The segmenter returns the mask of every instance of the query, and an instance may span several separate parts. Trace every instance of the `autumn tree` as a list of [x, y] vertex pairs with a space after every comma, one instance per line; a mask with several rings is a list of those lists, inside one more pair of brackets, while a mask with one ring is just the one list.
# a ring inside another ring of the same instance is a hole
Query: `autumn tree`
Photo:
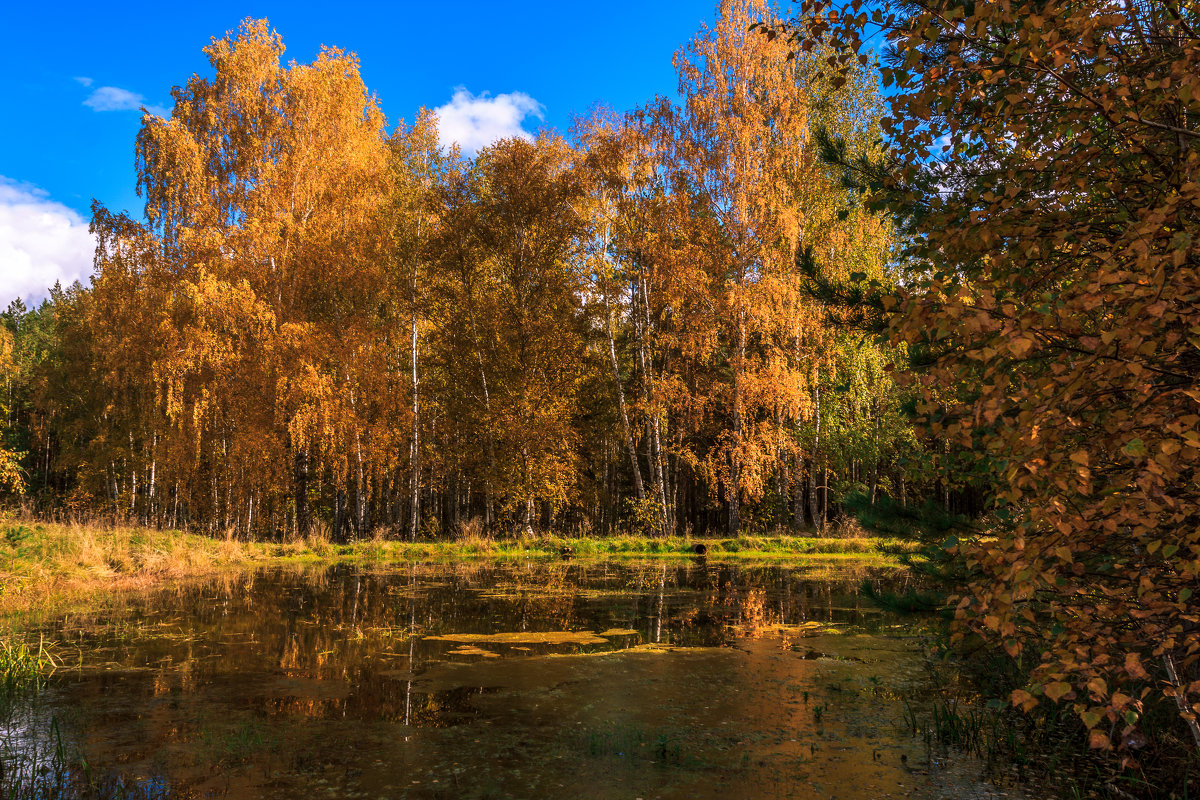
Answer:
[[[6, 328], [0, 326], [0, 379], [4, 384], [4, 393], [0, 410], [3, 415], [5, 440], [9, 439], [14, 431], [14, 415], [15, 385], [18, 377], [12, 335]], [[0, 446], [0, 491], [9, 491], [19, 493], [23, 491], [25, 483], [20, 467], [21, 453], [13, 450], [8, 441], [1, 441]]]
[[440, 245], [438, 330], [441, 369], [451, 378], [444, 386], [455, 417], [469, 425], [468, 438], [485, 458], [475, 466], [488, 498], [489, 518], [495, 515], [493, 504], [516, 516], [527, 530], [535, 521], [539, 501], [557, 508], [572, 499], [578, 465], [575, 420], [589, 325], [582, 306], [582, 280], [575, 254], [583, 222], [579, 207], [582, 192], [570, 146], [556, 137], [535, 140], [505, 139], [486, 148], [446, 189], [445, 236]]
[[9, 489], [24, 491], [26, 499], [37, 502], [50, 498], [51, 490], [59, 488], [54, 482], [54, 465], [58, 456], [58, 444], [53, 427], [45, 412], [46, 402], [51, 395], [46, 378], [54, 370], [59, 353], [58, 312], [76, 292], [75, 286], [64, 289], [57, 283], [40, 304], [29, 308], [18, 298], [0, 315], [0, 338], [7, 336], [6, 344], [0, 345], [0, 372], [2, 383], [3, 422], [0, 426], [0, 448], [7, 452], [5, 472]]
[[608, 363], [620, 426], [620, 435], [628, 461], [634, 492], [635, 509], [644, 510], [649, 502], [657, 505], [658, 530], [662, 531], [667, 518], [664, 493], [656, 480], [653, 500], [647, 496], [637, 444], [637, 421], [633, 416], [628, 396], [631, 374], [619, 354], [618, 335], [631, 329], [639, 304], [634, 289], [638, 282], [627, 273], [617, 255], [622, 247], [624, 214], [639, 182], [638, 168], [644, 161], [644, 142], [634, 127], [616, 115], [597, 108], [591, 117], [581, 120], [577, 130], [581, 151], [586, 154], [580, 166], [585, 193], [580, 202], [584, 224], [580, 246], [581, 267], [590, 292], [598, 301], [598, 313], [604, 334], [604, 356]]
[[[793, 59], [786, 41], [757, 35], [752, 26], [775, 19], [769, 3], [748, 1], [720, 3], [716, 22], [676, 56], [681, 102], [677, 108], [661, 101], [640, 115], [655, 148], [657, 186], [644, 193], [643, 212], [657, 208], [658, 219], [641, 225], [646, 241], [630, 249], [644, 273], [702, 269], [703, 275], [676, 282], [664, 273], [662, 286], [686, 284], [706, 292], [703, 302], [682, 305], [703, 310], [704, 321], [679, 319], [679, 303], [663, 303], [676, 317], [669, 323], [692, 364], [682, 382], [664, 375], [663, 388], [691, 420], [683, 425], [702, 435], [683, 449], [703, 480], [726, 497], [729, 531], [740, 530], [743, 504], [773, 494], [777, 508], [804, 478], [811, 489], [827, 466], [819, 424], [820, 392], [838, 345], [825, 329], [821, 309], [808, 292], [796, 260], [805, 253], [825, 271], [841, 274], [863, 269], [878, 274], [886, 260], [891, 241], [889, 225], [864, 210], [851, 208], [851, 200], [818, 158], [812, 134], [814, 123], [834, 126], [856, 137], [855, 148], [866, 147], [879, 105], [871, 79], [864, 70], [849, 87], [824, 84], [810, 61]], [[703, 258], [683, 257], [678, 229], [691, 230], [704, 249]], [[809, 442], [799, 441], [801, 427], [811, 428]], [[642, 280], [643, 295], [652, 281]]]
[[[147, 198], [145, 226], [98, 209], [93, 225], [99, 237], [98, 276], [78, 321], [92, 341], [113, 340], [106, 352], [121, 353], [120, 363], [98, 357], [109, 392], [134, 427], [109, 456], [112, 489], [136, 508], [139, 483], [154, 496], [161, 472], [169, 475], [173, 505], [219, 526], [282, 528], [285, 517], [300, 533], [309, 529], [312, 482], [321, 471], [336, 487], [353, 486], [356, 526], [364, 527], [365, 502], [394, 432], [364, 397], [386, 395], [374, 387], [393, 358], [371, 328], [383, 282], [379, 209], [388, 185], [382, 115], [362, 84], [354, 57], [326, 48], [313, 64], [281, 66], [282, 42], [264, 21], [246, 21], [237, 37], [227, 35], [206, 49], [214, 76], [194, 78], [174, 92], [174, 108], [169, 120], [147, 114], [138, 141], [139, 188]], [[117, 453], [127, 439], [140, 458]]]
[[[694, 192], [722, 227], [725, 275], [718, 300], [730, 327], [726, 333], [731, 375], [722, 402], [729, 416], [729, 429], [706, 458], [706, 467], [727, 492], [730, 532], [738, 532], [742, 494], [755, 498], [762, 494], [764, 464], [778, 447], [775, 416], [794, 420], [807, 410], [808, 394], [790, 357], [793, 344], [806, 337], [809, 316], [799, 303], [781, 315], [779, 305], [793, 302], [787, 277], [803, 235], [803, 216], [794, 200], [797, 188], [804, 183], [804, 144], [808, 134], [808, 98], [795, 82], [785, 44], [755, 35], [749, 27], [770, 14], [769, 6], [756, 0], [721, 3], [714, 28], [702, 30], [687, 51], [676, 56], [682, 105], [672, 121], [671, 155], [687, 178], [684, 190]], [[762, 358], [754, 358], [756, 339]], [[777, 321], [783, 328], [767, 330]]]
[[436, 117], [423, 110], [411, 127], [401, 125], [390, 138], [391, 195], [385, 211], [391, 243], [388, 296], [394, 302], [388, 313], [398, 320], [407, 317], [409, 337], [407, 350], [411, 397], [411, 434], [409, 444], [409, 537], [415, 538], [420, 528], [420, 506], [422, 479], [422, 426], [420, 338], [422, 327], [428, 325], [427, 285], [430, 280], [430, 263], [439, 226], [439, 194], [452, 169], [455, 153], [444, 153], [438, 138]]
[[749, 30], [776, 13], [761, 0], [729, 0], [677, 61], [681, 102], [660, 99], [629, 115], [598, 115], [580, 127], [572, 145], [552, 135], [496, 142], [470, 160], [440, 146], [435, 117], [423, 111], [391, 133], [352, 56], [327, 47], [312, 64], [282, 63], [283, 42], [265, 21], [249, 21], [204, 49], [212, 69], [176, 89], [170, 117], [145, 116], [136, 146], [139, 188], [147, 198], [144, 221], [96, 207], [97, 273], [91, 286], [66, 293], [56, 313], [56, 351], [36, 380], [37, 459], [77, 504], [142, 522], [257, 535], [361, 535], [381, 528], [414, 537], [467, 529], [477, 514], [490, 530], [564, 524], [659, 533], [823, 523], [851, 490], [896, 491], [888, 464], [906, 439], [880, 348], [840, 329], [810, 287], [813, 277], [881, 276], [892, 241], [891, 224], [846, 190], [817, 154], [815, 129], [836, 130], [856, 155], [873, 147], [880, 101], [868, 69], [835, 86], [810, 58], [790, 59], [787, 43]]
[[[1122, 747], [1161, 687], [1200, 748], [1196, 681], [1200, 676], [1200, 610], [1194, 588], [1200, 572], [1200, 508], [1194, 472], [1200, 445], [1200, 395], [1196, 332], [1200, 327], [1200, 253], [1193, 235], [1200, 206], [1200, 20], [1193, 5], [1172, 3], [976, 4], [955, 1], [837, 9], [809, 2], [794, 31], [802, 45], [832, 40], [844, 46], [839, 64], [866, 57], [866, 32], [877, 26], [892, 49], [882, 74], [894, 90], [885, 129], [891, 148], [889, 161], [847, 165], [882, 189], [891, 209], [912, 234], [906, 281], [883, 302], [895, 309], [893, 336], [927, 353], [926, 429], [981, 454], [1002, 488], [996, 513], [1010, 522], [993, 538], [961, 544], [958, 555], [979, 574], [957, 605], [960, 635], [973, 631], [998, 644], [1030, 669], [1030, 684], [1013, 692], [1013, 702], [1028, 709], [1044, 701], [1068, 703], [1087, 727], [1094, 748]], [[972, 392], [944, 391], [965, 384]]]

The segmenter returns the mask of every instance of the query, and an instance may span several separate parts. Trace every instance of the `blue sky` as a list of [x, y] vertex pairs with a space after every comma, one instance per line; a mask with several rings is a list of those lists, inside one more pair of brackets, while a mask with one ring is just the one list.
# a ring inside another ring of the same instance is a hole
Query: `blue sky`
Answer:
[[37, 300], [56, 279], [86, 278], [92, 259], [86, 225], [92, 198], [140, 216], [133, 166], [134, 139], [141, 119], [136, 106], [170, 107], [170, 89], [209, 67], [200, 49], [248, 16], [267, 17], [284, 38], [287, 60], [310, 61], [324, 43], [358, 53], [365, 83], [379, 98], [390, 122], [412, 118], [419, 107], [444, 108], [458, 138], [482, 141], [520, 126], [531, 133], [544, 125], [566, 132], [572, 116], [600, 101], [622, 111], [676, 90], [671, 56], [712, 16], [715, 0], [611, 0], [607, 3], [491, 2], [357, 4], [248, 2], [75, 4], [8, 3], [0, 16], [0, 28], [10, 32], [0, 57], [0, 213], [0, 308], [16, 296]]

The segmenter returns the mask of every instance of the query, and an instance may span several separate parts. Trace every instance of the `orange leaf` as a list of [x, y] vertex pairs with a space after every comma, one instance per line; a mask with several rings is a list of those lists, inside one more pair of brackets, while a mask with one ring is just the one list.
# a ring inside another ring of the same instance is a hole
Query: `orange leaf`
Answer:
[[1024, 711], [1029, 711], [1037, 705], [1038, 701], [1032, 694], [1024, 690], [1017, 689], [1012, 691], [1011, 696], [1011, 701], [1014, 706], [1018, 706]]

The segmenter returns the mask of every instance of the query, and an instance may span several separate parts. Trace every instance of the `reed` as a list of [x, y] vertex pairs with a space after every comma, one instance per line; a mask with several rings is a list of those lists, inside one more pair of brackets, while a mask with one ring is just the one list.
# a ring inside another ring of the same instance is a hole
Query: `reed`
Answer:
[[58, 662], [49, 649], [43, 639], [39, 638], [36, 648], [24, 641], [11, 641], [7, 639], [0, 639], [0, 703], [10, 700], [19, 694], [39, 690], [58, 666]]

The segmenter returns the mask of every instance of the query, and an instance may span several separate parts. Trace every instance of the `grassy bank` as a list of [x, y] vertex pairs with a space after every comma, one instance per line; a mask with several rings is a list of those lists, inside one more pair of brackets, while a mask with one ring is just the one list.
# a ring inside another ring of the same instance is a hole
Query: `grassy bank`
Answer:
[[710, 558], [791, 561], [810, 560], [833, 561], [845, 560], [883, 565], [892, 564], [896, 553], [912, 549], [905, 541], [862, 537], [824, 538], [793, 536], [744, 536], [720, 539], [623, 537], [577, 538], [547, 535], [498, 539], [472, 538], [460, 540], [407, 542], [384, 539], [337, 544], [314, 538], [285, 543], [253, 542], [215, 538], [181, 531], [80, 524], [69, 525], [12, 520], [0, 522], [0, 615], [80, 601], [111, 592], [150, 587], [168, 581], [257, 566], [312, 561], [381, 563], [470, 558], [595, 558], [631, 557], [694, 558], [697, 544], [705, 547]]

